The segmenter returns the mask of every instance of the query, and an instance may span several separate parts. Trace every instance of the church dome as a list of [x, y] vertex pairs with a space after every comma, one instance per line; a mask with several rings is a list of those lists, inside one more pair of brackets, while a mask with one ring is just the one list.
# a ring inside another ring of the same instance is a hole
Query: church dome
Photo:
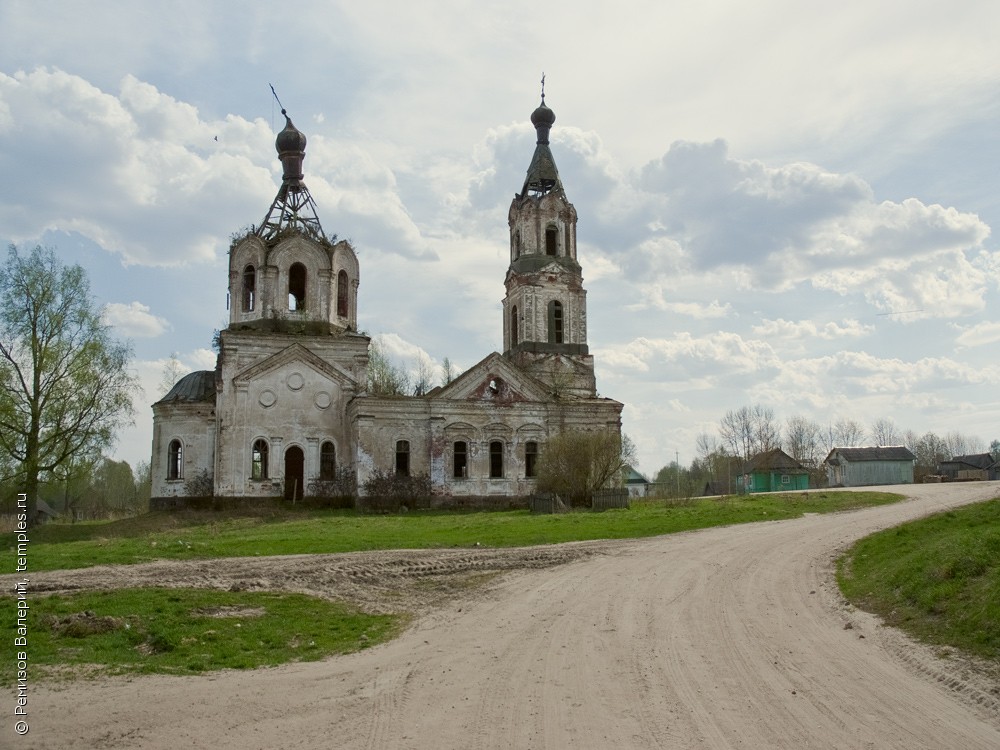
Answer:
[[294, 126], [283, 109], [281, 114], [285, 115], [286, 121], [286, 127], [276, 136], [275, 146], [279, 155], [285, 152], [301, 152], [305, 150], [307, 140], [305, 135]]
[[539, 107], [533, 112], [530, 118], [533, 126], [537, 128], [541, 126], [551, 127], [555, 119], [555, 113], [545, 104], [543, 100]]

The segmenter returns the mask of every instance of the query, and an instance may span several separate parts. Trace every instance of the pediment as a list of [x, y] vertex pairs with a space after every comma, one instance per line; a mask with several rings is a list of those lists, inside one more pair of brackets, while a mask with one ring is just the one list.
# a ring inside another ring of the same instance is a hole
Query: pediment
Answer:
[[356, 386], [355, 381], [348, 372], [336, 364], [324, 360], [308, 349], [300, 344], [294, 344], [261, 361], [254, 364], [235, 375], [233, 380], [235, 384], [240, 385], [248, 384], [253, 381], [266, 377], [272, 373], [290, 364], [302, 364], [343, 387], [348, 388]]
[[500, 404], [508, 404], [518, 402], [535, 402], [552, 400], [550, 396], [542, 384], [500, 355], [494, 352], [467, 370], [450, 383], [431, 394], [434, 399], [454, 401], [495, 401]]

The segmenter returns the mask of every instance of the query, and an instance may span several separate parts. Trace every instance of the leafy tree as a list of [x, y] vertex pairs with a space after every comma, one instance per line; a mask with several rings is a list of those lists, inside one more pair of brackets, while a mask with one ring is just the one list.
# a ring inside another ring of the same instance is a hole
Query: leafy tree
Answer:
[[611, 486], [620, 486], [624, 481], [626, 467], [635, 462], [636, 447], [627, 435], [619, 435], [616, 431], [566, 431], [554, 437], [546, 443], [539, 459], [537, 469], [537, 489], [541, 492], [550, 492], [575, 504], [587, 503], [594, 490]]
[[369, 393], [376, 396], [397, 395], [406, 395], [410, 388], [409, 376], [404, 369], [394, 364], [389, 358], [382, 344], [374, 337], [369, 344], [368, 379], [368, 389]]
[[0, 451], [13, 466], [27, 496], [29, 520], [34, 520], [40, 483], [55, 476], [77, 456], [94, 454], [111, 445], [118, 429], [129, 421], [133, 412], [132, 399], [139, 386], [136, 377], [128, 371], [132, 353], [129, 346], [114, 339], [91, 296], [87, 275], [79, 265], [63, 266], [51, 249], [36, 248], [24, 257], [11, 245], [6, 263], [0, 271]]

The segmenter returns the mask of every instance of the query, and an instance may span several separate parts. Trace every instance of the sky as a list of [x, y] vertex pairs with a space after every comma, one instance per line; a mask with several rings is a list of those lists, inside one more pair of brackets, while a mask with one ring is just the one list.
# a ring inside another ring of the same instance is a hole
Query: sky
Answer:
[[114, 455], [133, 464], [149, 457], [154, 403], [165, 366], [174, 352], [185, 370], [213, 369], [212, 332], [226, 324], [227, 252], [231, 236], [264, 218], [281, 180], [273, 139], [284, 123], [269, 84], [307, 139], [305, 177], [325, 231], [351, 240], [360, 259], [359, 325], [408, 368], [420, 357], [466, 369], [502, 346], [503, 279], [509, 260], [508, 208], [530, 162], [536, 137], [529, 121], [546, 75], [546, 102], [556, 114], [551, 146], [568, 197], [578, 211], [578, 253], [588, 293], [588, 332], [600, 394], [624, 402], [623, 427], [638, 447], [639, 468], [649, 476], [676, 458], [690, 464], [698, 434], [716, 435], [724, 413], [753, 403], [769, 406], [780, 421], [798, 415], [819, 422], [893, 420], [899, 429], [1000, 439], [1000, 239], [1000, 55], [995, 51], [1000, 5], [991, 0], [848, 0], [833, 5], [791, 0], [664, 2], [430, 2], [301, 0], [297, 3], [5, 0], [0, 7], [0, 242], [28, 248], [40, 243], [89, 271], [93, 294], [117, 336], [132, 342], [140, 383], [134, 426], [121, 435]]

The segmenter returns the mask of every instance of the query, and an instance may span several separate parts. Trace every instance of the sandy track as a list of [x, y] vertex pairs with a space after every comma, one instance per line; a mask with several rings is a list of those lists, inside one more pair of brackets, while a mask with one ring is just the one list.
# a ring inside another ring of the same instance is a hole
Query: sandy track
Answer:
[[241, 580], [249, 587], [277, 584], [287, 572], [291, 588], [329, 594], [348, 583], [360, 592], [367, 559], [371, 563], [373, 592], [404, 591], [403, 578], [423, 573], [449, 581], [490, 570], [509, 570], [483, 593], [424, 609], [416, 624], [393, 643], [324, 662], [195, 678], [149, 677], [31, 688], [32, 731], [17, 747], [69, 748], [411, 748], [962, 748], [1000, 748], [1000, 681], [967, 672], [954, 658], [942, 659], [843, 603], [832, 579], [832, 561], [837, 551], [861, 536], [933, 511], [999, 494], [1000, 483], [906, 487], [915, 499], [899, 505], [854, 512], [710, 530], [645, 540], [504, 551], [385, 553], [191, 564], [161, 563], [129, 569], [39, 575], [33, 583], [55, 589], [149, 581], [225, 586]]

